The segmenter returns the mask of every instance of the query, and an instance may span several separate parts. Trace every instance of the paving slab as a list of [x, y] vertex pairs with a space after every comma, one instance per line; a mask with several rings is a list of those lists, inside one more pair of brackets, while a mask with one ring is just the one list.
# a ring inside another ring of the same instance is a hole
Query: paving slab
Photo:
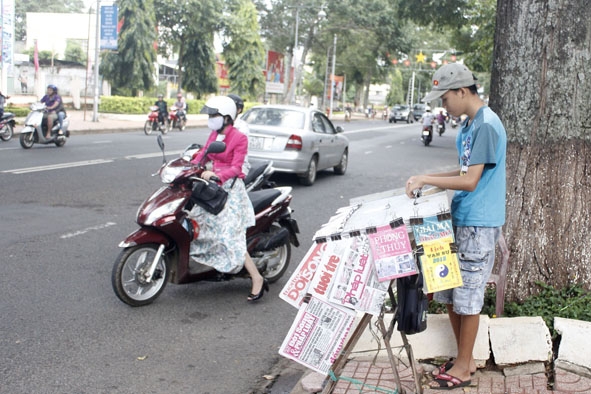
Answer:
[[[420, 333], [406, 336], [412, 348], [415, 360], [418, 361], [422, 360], [445, 359], [457, 356], [457, 349], [455, 340], [451, 326], [447, 315], [441, 314], [427, 314], [427, 329]], [[490, 318], [485, 315], [481, 315], [479, 329], [474, 350], [474, 356], [478, 368], [483, 368], [490, 357], [489, 335], [488, 335]], [[371, 333], [367, 328], [363, 333], [354, 350], [357, 353], [363, 354], [365, 352], [378, 350], [379, 345], [378, 338]], [[403, 343], [400, 333], [395, 329], [390, 341], [391, 346], [398, 349], [395, 354], [400, 353], [401, 359], [406, 359], [406, 352], [402, 349]], [[384, 318], [387, 326], [392, 318], [392, 314], [386, 314]], [[382, 343], [381, 349], [384, 356], [388, 356]], [[375, 317], [372, 321], [372, 327], [375, 333]]]
[[548, 362], [552, 359], [552, 344], [550, 332], [544, 321], [541, 317], [513, 317], [511, 318], [501, 318], [491, 319], [489, 323], [489, 334], [491, 347], [497, 366], [502, 367], [518, 364], [528, 363], [533, 361]]
[[557, 359], [555, 361], [556, 366], [566, 370], [591, 377], [591, 342], [589, 338], [591, 334], [591, 322], [556, 317], [554, 320], [554, 328], [561, 336]]

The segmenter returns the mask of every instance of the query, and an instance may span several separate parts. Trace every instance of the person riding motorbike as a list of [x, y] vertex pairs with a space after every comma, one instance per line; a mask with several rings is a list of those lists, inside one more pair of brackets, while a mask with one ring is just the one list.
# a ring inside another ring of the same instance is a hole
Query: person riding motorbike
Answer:
[[7, 100], [11, 97], [9, 96], [5, 96], [0, 90], [0, 118], [3, 116], [4, 112], [4, 108], [6, 101]]
[[434, 114], [432, 113], [430, 108], [427, 108], [421, 117], [422, 130], [426, 127], [428, 127], [432, 130], [432, 126], [434, 122], [435, 118]]
[[209, 115], [208, 126], [212, 131], [205, 145], [190, 162], [198, 163], [202, 160], [208, 146], [215, 141], [225, 141], [226, 149], [223, 153], [209, 154], [208, 158], [213, 164], [210, 170], [203, 171], [201, 177], [206, 180], [216, 180], [228, 193], [228, 200], [223, 210], [218, 215], [213, 215], [197, 205], [193, 207], [190, 214], [200, 224], [199, 241], [191, 244], [191, 256], [201, 263], [211, 266], [220, 272], [239, 272], [244, 266], [251, 277], [252, 283], [251, 292], [247, 298], [248, 302], [259, 300], [269, 288], [268, 283], [260, 273], [247, 252], [246, 237], [246, 229], [255, 224], [254, 210], [248, 197], [243, 180], [245, 176], [242, 170], [248, 147], [248, 138], [234, 126], [237, 110], [235, 102], [227, 96], [214, 96], [207, 101], [201, 112]]
[[56, 119], [58, 120], [60, 127], [58, 134], [62, 134], [63, 121], [66, 115], [62, 99], [58, 92], [58, 88], [52, 84], [47, 85], [46, 95], [42, 96], [41, 102], [46, 104], [46, 112], [43, 117], [43, 122], [46, 126], [46, 134], [45, 138], [49, 139], [51, 136], [51, 130]]
[[174, 105], [177, 109], [177, 117], [180, 119], [186, 120], [186, 116], [187, 106], [185, 99], [183, 97], [182, 93], [179, 92], [177, 95], [177, 100], [174, 104]]
[[166, 100], [165, 102], [162, 94], [158, 94], [158, 99], [155, 103], [154, 105], [158, 107], [158, 122], [163, 125], [168, 118], [168, 112]]
[[438, 124], [441, 125], [443, 131], [442, 132], [442, 133], [445, 132], [445, 125], [446, 117], [442, 110], [441, 109], [437, 115], [436, 114], [436, 119]]

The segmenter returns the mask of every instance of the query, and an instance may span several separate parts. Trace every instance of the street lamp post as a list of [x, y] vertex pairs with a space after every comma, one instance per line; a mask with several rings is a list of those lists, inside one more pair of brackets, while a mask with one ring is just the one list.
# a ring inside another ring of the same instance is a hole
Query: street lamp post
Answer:
[[333, 111], [333, 102], [335, 91], [334, 87], [335, 83], [335, 72], [336, 54], [336, 50], [337, 36], [338, 35], [334, 34], [333, 49], [332, 65], [331, 78], [331, 92], [330, 101], [329, 114], [329, 118], [332, 119]]
[[[311, 6], [298, 6], [291, 6], [287, 8], [296, 8], [295, 37], [295, 41], [293, 50], [294, 70], [294, 81], [290, 90], [290, 103], [295, 104], [300, 77], [301, 60], [297, 59], [296, 54], [299, 43], [298, 44], [299, 28], [299, 12], [301, 8], [316, 8]], [[325, 5], [323, 5], [317, 15], [318, 20], [325, 19], [327, 14], [324, 10]]]

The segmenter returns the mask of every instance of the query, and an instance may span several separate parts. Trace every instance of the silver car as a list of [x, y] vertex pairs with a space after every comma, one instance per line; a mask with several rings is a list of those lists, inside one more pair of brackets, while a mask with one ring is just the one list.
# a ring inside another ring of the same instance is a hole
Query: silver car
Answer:
[[274, 169], [278, 172], [293, 173], [298, 175], [301, 183], [310, 186], [316, 181], [316, 172], [333, 167], [335, 173], [339, 175], [345, 174], [348, 162], [348, 138], [344, 136], [342, 126], [335, 127], [329, 119], [321, 112], [315, 109], [288, 105], [264, 105], [250, 108], [241, 118], [248, 123], [250, 131], [248, 158], [256, 160], [272, 160]]

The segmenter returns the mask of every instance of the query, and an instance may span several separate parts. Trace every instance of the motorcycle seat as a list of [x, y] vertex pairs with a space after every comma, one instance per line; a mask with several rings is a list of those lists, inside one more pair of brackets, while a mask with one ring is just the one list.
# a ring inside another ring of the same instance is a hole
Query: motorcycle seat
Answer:
[[268, 162], [265, 162], [260, 165], [256, 167], [251, 168], [246, 176], [243, 182], [247, 185], [254, 181], [258, 176], [264, 172], [267, 166]]
[[281, 192], [275, 189], [262, 189], [264, 190], [253, 191], [248, 193], [249, 198], [251, 201], [255, 214], [258, 213], [270, 205], [272, 201], [276, 199], [277, 197], [281, 195]]

